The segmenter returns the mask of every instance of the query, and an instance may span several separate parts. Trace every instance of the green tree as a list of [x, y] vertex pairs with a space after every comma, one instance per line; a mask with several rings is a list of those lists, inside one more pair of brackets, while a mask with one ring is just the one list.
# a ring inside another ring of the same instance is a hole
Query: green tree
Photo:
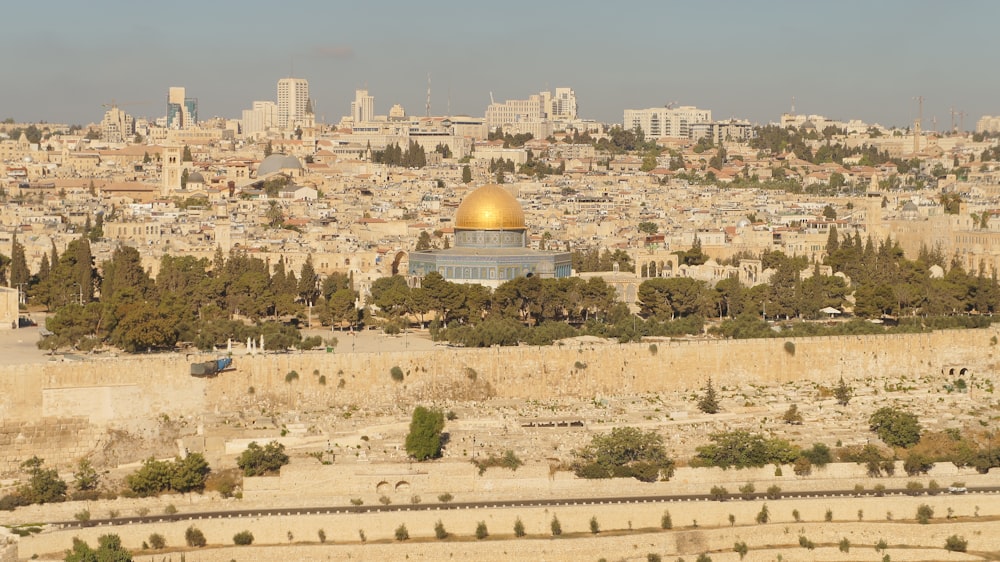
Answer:
[[426, 408], [418, 405], [413, 412], [409, 432], [405, 439], [405, 448], [408, 454], [420, 461], [441, 457], [442, 433], [444, 426], [444, 414], [440, 410]]
[[768, 464], [788, 464], [793, 462], [800, 454], [798, 449], [785, 440], [776, 438], [765, 438], [762, 434], [741, 430], [711, 434], [711, 443], [697, 448], [697, 454], [692, 461], [692, 465], [744, 468], [749, 467], [761, 467]]
[[284, 451], [284, 445], [272, 440], [262, 448], [255, 442], [251, 442], [246, 449], [237, 459], [237, 465], [243, 472], [244, 476], [259, 476], [278, 471], [289, 462], [289, 457]]
[[193, 157], [189, 146], [185, 145], [183, 148], [182, 159], [183, 162], [193, 162]]
[[193, 547], [206, 547], [207, 541], [202, 531], [194, 526], [189, 526], [185, 532], [185, 541], [188, 546]]
[[579, 477], [593, 478], [632, 477], [645, 482], [651, 482], [661, 479], [668, 479], [673, 475], [675, 463], [667, 455], [662, 436], [653, 431], [644, 432], [634, 427], [613, 428], [609, 434], [593, 436], [591, 444], [573, 453], [578, 458], [571, 464], [574, 471]]
[[151, 457], [145, 461], [139, 469], [126, 477], [126, 484], [132, 492], [141, 497], [147, 497], [157, 495], [170, 489], [170, 484], [173, 473], [173, 467], [171, 462], [157, 460]]
[[78, 462], [76, 471], [74, 473], [74, 487], [79, 491], [87, 491], [94, 490], [98, 487], [99, 481], [99, 475], [88, 459], [82, 458]]
[[467, 164], [462, 167], [462, 182], [466, 184], [471, 183], [473, 178], [470, 166]]
[[894, 407], [885, 406], [873, 413], [869, 420], [869, 427], [881, 439], [890, 446], [909, 447], [919, 442], [921, 429], [917, 415]]
[[415, 246], [415, 250], [419, 251], [423, 251], [430, 250], [432, 246], [431, 241], [431, 236], [429, 232], [425, 230], [421, 231]]
[[716, 392], [712, 384], [711, 378], [709, 378], [704, 389], [704, 395], [699, 400], [697, 405], [699, 410], [708, 414], [714, 414], [720, 412], [720, 406], [718, 402]]
[[193, 491], [200, 491], [204, 489], [206, 479], [210, 471], [209, 466], [204, 456], [200, 453], [190, 453], [183, 459], [175, 459], [170, 480], [170, 489], [178, 492], [185, 493]]
[[59, 478], [57, 470], [45, 468], [43, 459], [35, 456], [21, 463], [21, 469], [27, 472], [29, 478], [27, 483], [20, 486], [18, 492], [28, 503], [35, 504], [55, 503], [65, 501], [67, 489], [67, 483]]
[[131, 562], [133, 559], [130, 551], [122, 546], [120, 538], [117, 534], [108, 534], [99, 536], [97, 549], [93, 549], [84, 541], [74, 537], [72, 549], [66, 551], [65, 562]]
[[639, 223], [638, 230], [643, 233], [650, 235], [656, 234], [659, 230], [658, 225], [654, 222], [648, 221], [644, 221]]
[[834, 395], [839, 405], [844, 406], [848, 405], [849, 402], [852, 397], [853, 393], [852, 389], [845, 383], [843, 376], [841, 376], [838, 384], [834, 391]]

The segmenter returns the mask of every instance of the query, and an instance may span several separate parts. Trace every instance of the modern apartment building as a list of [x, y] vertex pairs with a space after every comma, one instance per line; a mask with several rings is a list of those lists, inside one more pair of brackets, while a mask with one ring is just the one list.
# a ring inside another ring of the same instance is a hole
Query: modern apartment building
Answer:
[[255, 136], [264, 133], [270, 128], [278, 125], [278, 105], [271, 101], [254, 101], [251, 109], [242, 111], [242, 133], [247, 136]]
[[351, 104], [351, 113], [353, 121], [355, 125], [362, 123], [368, 123], [374, 121], [374, 97], [370, 95], [366, 89], [356, 90], [355, 100]]
[[698, 123], [710, 123], [712, 119], [710, 110], [705, 110], [690, 106], [672, 107], [641, 109], [625, 109], [623, 123], [624, 129], [632, 129], [640, 127], [646, 138], [692, 138], [691, 125]]
[[[552, 126], [542, 127], [532, 125], [545, 122], [576, 120], [577, 114], [577, 104], [574, 91], [570, 88], [557, 88], [554, 94], [546, 91], [535, 94], [524, 100], [509, 100], [499, 103], [494, 102], [489, 105], [486, 112], [486, 125], [490, 131], [500, 126], [507, 132], [530, 132], [538, 139], [540, 133], [551, 132]], [[542, 133], [542, 138], [548, 135]]]
[[304, 120], [309, 108], [309, 88], [307, 80], [296, 78], [283, 78], [278, 81], [277, 90], [278, 126], [283, 129], [292, 128], [298, 123]]
[[128, 141], [132, 139], [135, 133], [135, 127], [134, 118], [127, 114], [116, 105], [112, 105], [105, 114], [101, 124], [102, 137], [105, 141], [113, 143], [120, 143]]
[[168, 129], [183, 129], [192, 127], [196, 124], [198, 119], [197, 98], [186, 97], [186, 92], [184, 87], [172, 87], [168, 88], [167, 104], [166, 125]]

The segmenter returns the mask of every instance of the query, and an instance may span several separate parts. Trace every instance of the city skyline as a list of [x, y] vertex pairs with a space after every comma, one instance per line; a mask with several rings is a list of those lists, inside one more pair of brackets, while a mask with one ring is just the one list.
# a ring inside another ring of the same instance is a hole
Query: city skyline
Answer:
[[0, 49], [9, 80], [0, 94], [0, 119], [99, 124], [106, 104], [116, 100], [131, 116], [155, 118], [165, 115], [164, 93], [171, 86], [182, 86], [198, 100], [200, 117], [237, 118], [257, 100], [274, 100], [276, 81], [289, 76], [308, 80], [318, 122], [335, 123], [350, 112], [356, 89], [367, 89], [375, 100], [374, 113], [385, 114], [398, 102], [412, 115], [424, 115], [430, 74], [431, 114], [483, 115], [490, 100], [519, 99], [540, 91], [570, 86], [578, 94], [580, 117], [620, 124], [624, 109], [642, 109], [676, 102], [712, 110], [717, 119], [740, 118], [761, 124], [775, 121], [795, 103], [796, 112], [905, 127], [918, 117], [917, 96], [923, 96], [923, 129], [949, 129], [955, 112], [964, 112], [964, 129], [971, 130], [979, 117], [1000, 112], [1000, 79], [992, 69], [989, 26], [1000, 13], [1000, 5], [974, 0], [949, 9], [939, 3], [890, 1], [870, 4], [851, 1], [820, 5], [789, 1], [680, 4], [635, 2], [615, 5], [601, 2], [483, 5], [442, 2], [431, 8], [399, 2], [361, 5], [293, 1], [286, 9], [287, 23], [265, 2], [175, 4], [184, 21], [174, 21], [139, 4], [111, 0], [85, 4], [63, 3], [51, 11], [26, 2], [6, 8], [10, 21], [24, 22], [2, 35]]

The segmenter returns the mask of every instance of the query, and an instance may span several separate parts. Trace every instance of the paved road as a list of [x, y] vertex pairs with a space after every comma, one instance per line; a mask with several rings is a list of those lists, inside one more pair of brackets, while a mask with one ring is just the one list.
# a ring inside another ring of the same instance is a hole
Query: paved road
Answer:
[[[687, 495], [632, 496], [614, 497], [517, 500], [415, 504], [356, 506], [328, 506], [291, 508], [214, 511], [128, 517], [112, 519], [94, 519], [87, 521], [60, 521], [47, 523], [60, 528], [75, 528], [99, 526], [181, 521], [186, 520], [307, 515], [440, 510], [452, 510], [494, 508], [563, 506], [704, 501], [741, 501], [742, 495], [730, 494], [722, 500], [712, 494], [692, 494]], [[754, 500], [761, 499], [775, 500], [801, 498], [919, 495], [924, 495], [927, 491], [921, 489], [918, 493], [902, 488], [881, 491], [867, 490], [861, 492], [841, 490], [794, 492], [782, 492], [776, 495], [764, 493], [753, 493], [748, 499]], [[988, 487], [968, 487], [966, 494], [1000, 493], [1000, 486]], [[942, 489], [940, 494], [947, 495], [947, 489]]]

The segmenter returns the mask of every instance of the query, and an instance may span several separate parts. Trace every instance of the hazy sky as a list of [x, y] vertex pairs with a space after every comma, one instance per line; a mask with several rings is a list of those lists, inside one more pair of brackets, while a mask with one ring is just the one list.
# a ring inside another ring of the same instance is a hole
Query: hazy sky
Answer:
[[432, 81], [432, 114], [483, 115], [492, 93], [499, 102], [566, 85], [575, 89], [581, 117], [620, 123], [624, 109], [660, 106], [670, 102], [710, 109], [716, 119], [735, 117], [762, 123], [774, 121], [796, 100], [796, 112], [906, 126], [918, 115], [915, 96], [924, 95], [924, 128], [947, 129], [952, 108], [966, 112], [966, 130], [983, 114], [1000, 114], [1000, 46], [996, 29], [1000, 16], [1000, 2], [923, 0], [653, 1], [417, 1], [173, 0], [166, 2], [92, 0], [48, 2], [11, 2], [0, 8], [5, 23], [0, 38], [0, 118], [85, 124], [101, 120], [104, 104], [116, 100], [133, 116], [162, 117], [168, 86], [184, 86], [199, 102], [199, 117], [236, 117], [255, 100], [275, 100], [277, 79], [292, 76], [308, 79], [318, 120], [333, 123], [348, 112], [355, 88], [368, 87], [380, 115], [399, 102], [409, 114], [424, 115], [428, 72]]

